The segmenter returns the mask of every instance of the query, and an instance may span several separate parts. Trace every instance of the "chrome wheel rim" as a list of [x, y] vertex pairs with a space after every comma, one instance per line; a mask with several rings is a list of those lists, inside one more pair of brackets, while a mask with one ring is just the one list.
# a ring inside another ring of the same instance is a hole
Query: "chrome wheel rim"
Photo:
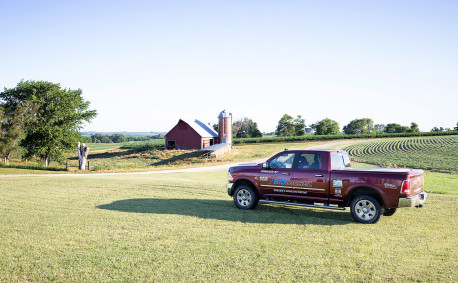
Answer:
[[361, 200], [356, 203], [355, 208], [356, 215], [361, 219], [364, 220], [372, 220], [376, 215], [376, 209], [375, 204], [368, 200]]
[[245, 189], [242, 189], [237, 192], [237, 196], [236, 199], [240, 206], [246, 207], [250, 205], [252, 200], [252, 196], [250, 192], [249, 191]]

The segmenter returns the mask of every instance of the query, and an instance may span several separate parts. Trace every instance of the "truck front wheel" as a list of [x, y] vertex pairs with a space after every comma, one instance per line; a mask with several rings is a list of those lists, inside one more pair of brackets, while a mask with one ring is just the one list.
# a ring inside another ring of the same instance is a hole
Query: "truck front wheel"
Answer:
[[255, 191], [250, 187], [246, 185], [241, 185], [236, 188], [233, 196], [235, 205], [239, 208], [245, 210], [250, 209], [254, 209], [257, 205], [259, 200], [257, 195]]
[[350, 206], [351, 210], [352, 217], [358, 222], [366, 224], [371, 224], [375, 223], [379, 220], [382, 215], [382, 212], [380, 204], [376, 199], [370, 196], [366, 195], [359, 195], [353, 199]]

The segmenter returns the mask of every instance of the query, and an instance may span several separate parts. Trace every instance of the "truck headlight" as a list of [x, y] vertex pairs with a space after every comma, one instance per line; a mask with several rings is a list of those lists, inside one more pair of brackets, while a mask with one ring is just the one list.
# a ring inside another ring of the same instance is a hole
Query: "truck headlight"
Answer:
[[230, 172], [228, 172], [228, 181], [231, 182], [233, 181], [233, 178]]

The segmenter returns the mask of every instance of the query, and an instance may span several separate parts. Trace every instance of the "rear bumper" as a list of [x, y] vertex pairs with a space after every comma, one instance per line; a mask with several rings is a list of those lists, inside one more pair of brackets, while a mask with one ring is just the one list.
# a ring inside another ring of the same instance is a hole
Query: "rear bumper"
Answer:
[[232, 191], [233, 185], [233, 183], [227, 183], [226, 186], [228, 193], [229, 196], [232, 196], [233, 194], [233, 189]]
[[409, 198], [400, 198], [399, 201], [398, 207], [421, 207], [426, 200], [427, 196], [427, 194], [426, 192], [422, 192]]

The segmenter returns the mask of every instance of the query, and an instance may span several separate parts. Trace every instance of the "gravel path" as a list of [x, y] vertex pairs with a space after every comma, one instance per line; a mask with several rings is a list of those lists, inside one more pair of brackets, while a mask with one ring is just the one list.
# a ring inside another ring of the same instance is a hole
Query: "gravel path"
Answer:
[[[238, 162], [234, 163], [211, 166], [200, 167], [190, 168], [176, 169], [156, 171], [135, 172], [113, 173], [108, 173], [76, 174], [24, 174], [4, 175], [0, 175], [1, 178], [16, 177], [63, 177], [74, 176], [78, 177], [87, 176], [101, 176], [134, 175], [162, 174], [173, 173], [198, 172], [224, 171], [229, 169], [229, 167], [235, 166], [242, 163], [259, 163], [263, 162], [267, 159], [265, 158], [262, 159], [252, 160], [244, 162]], [[370, 141], [365, 139], [366, 140], [343, 140], [333, 141], [318, 145], [306, 148], [309, 149], [325, 149], [339, 145], [346, 144], [352, 144], [361, 142]]]

